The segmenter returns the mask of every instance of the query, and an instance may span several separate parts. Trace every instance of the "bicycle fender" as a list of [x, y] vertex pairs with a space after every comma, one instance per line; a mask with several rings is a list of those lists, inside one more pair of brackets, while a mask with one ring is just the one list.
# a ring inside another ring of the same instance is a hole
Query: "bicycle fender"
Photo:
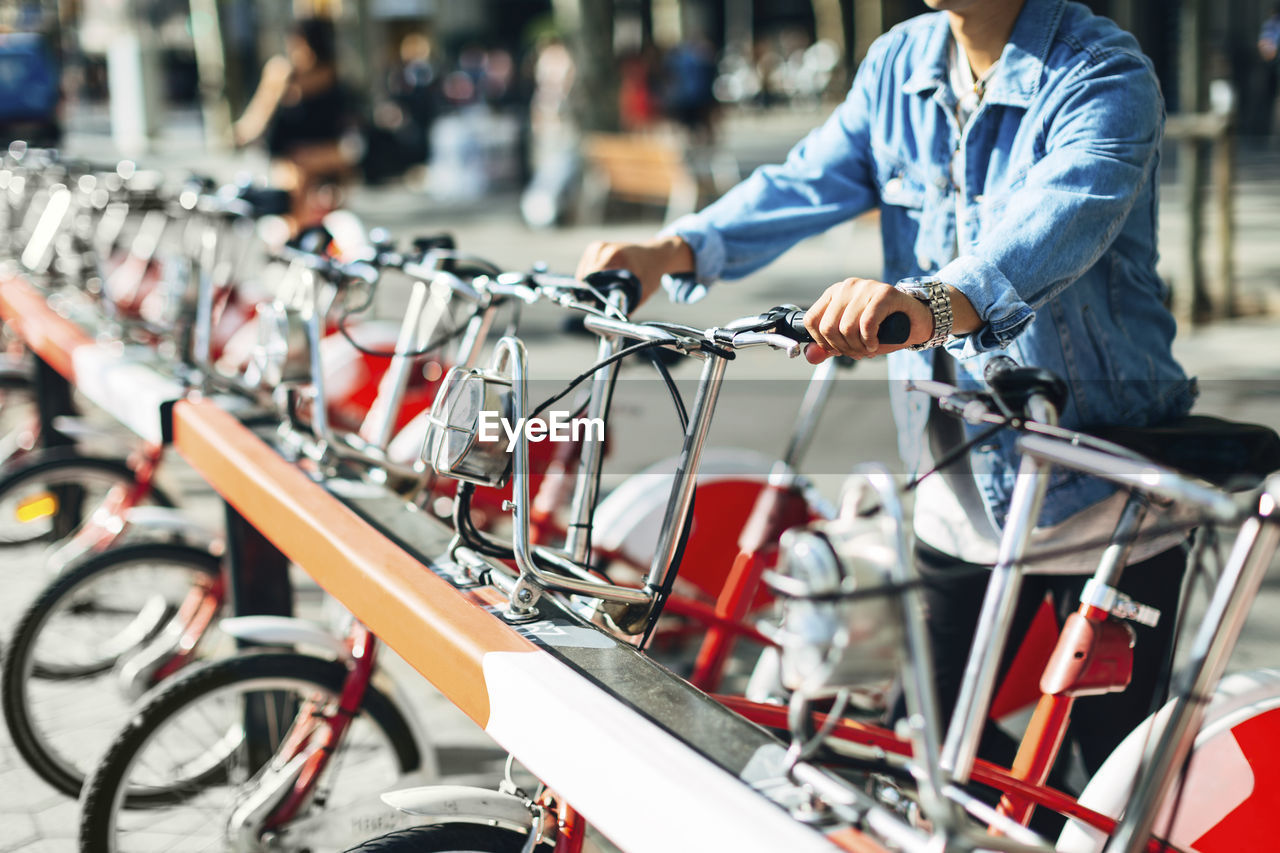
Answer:
[[221, 556], [225, 544], [221, 533], [191, 519], [181, 510], [175, 508], [148, 506], [138, 506], [127, 509], [123, 514], [125, 530], [174, 536], [184, 542], [208, 548], [209, 552], [215, 556]]
[[437, 751], [433, 738], [428, 727], [416, 710], [418, 706], [410, 692], [406, 690], [402, 679], [392, 676], [380, 666], [373, 673], [372, 683], [398, 710], [409, 728], [414, 740], [418, 745], [421, 758], [421, 764], [418, 770], [401, 778], [401, 782], [417, 782], [424, 785], [438, 780], [440, 776]]
[[240, 640], [267, 645], [298, 646], [309, 646], [326, 650], [342, 661], [350, 661], [351, 655], [343, 639], [335, 636], [322, 626], [300, 618], [266, 615], [256, 615], [224, 618], [217, 624], [222, 631]]
[[[1277, 795], [1276, 778], [1272, 772], [1275, 741], [1280, 738], [1280, 670], [1264, 669], [1230, 675], [1218, 684], [1193, 747], [1177, 813], [1171, 815], [1178, 790], [1162, 805], [1155, 825], [1159, 834], [1181, 849], [1205, 853], [1231, 853], [1272, 848], [1274, 817], [1272, 805]], [[1116, 818], [1128, 804], [1133, 781], [1149, 737], [1153, 739], [1152, 727], [1164, 728], [1171, 705], [1167, 705], [1132, 731], [1103, 764], [1078, 798], [1082, 805]], [[1060, 853], [1094, 853], [1103, 849], [1107, 839], [1099, 832], [1068, 821], [1055, 848]]]
[[470, 786], [448, 785], [436, 785], [395, 790], [382, 794], [382, 801], [399, 811], [425, 818], [427, 823], [440, 823], [459, 822], [488, 824], [492, 823], [515, 831], [526, 832], [530, 830], [533, 818], [532, 813], [521, 798], [494, 790]]

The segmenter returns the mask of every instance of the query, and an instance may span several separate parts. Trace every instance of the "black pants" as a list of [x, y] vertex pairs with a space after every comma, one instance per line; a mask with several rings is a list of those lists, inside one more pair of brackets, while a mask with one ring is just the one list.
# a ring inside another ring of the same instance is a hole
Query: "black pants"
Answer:
[[[1073, 742], [1079, 747], [1087, 774], [1092, 775], [1123, 738], [1151, 713], [1157, 692], [1163, 697], [1171, 655], [1180, 590], [1186, 562], [1186, 551], [1181, 545], [1126, 568], [1117, 588], [1138, 602], [1158, 608], [1162, 615], [1156, 628], [1133, 623], [1136, 634], [1132, 682], [1124, 692], [1080, 698], [1074, 704], [1064, 748]], [[917, 551], [917, 566], [922, 579], [927, 622], [932, 643], [939, 704], [944, 732], [956, 703], [989, 576], [977, 567], [924, 547]], [[1077, 609], [1086, 576], [1026, 575], [1007, 647], [1002, 660], [1001, 679], [1007, 671], [1046, 593], [1050, 594], [1060, 622]], [[988, 723], [978, 755], [1008, 768], [1017, 752], [1017, 741], [993, 723]], [[901, 698], [891, 708], [895, 719], [906, 714]]]

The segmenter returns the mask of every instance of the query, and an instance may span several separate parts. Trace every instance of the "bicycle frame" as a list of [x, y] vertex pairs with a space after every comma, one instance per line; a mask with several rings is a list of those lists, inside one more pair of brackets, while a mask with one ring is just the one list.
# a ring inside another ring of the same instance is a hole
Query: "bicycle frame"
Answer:
[[[1106, 853], [1175, 850], [1150, 834], [1159, 808], [1175, 783], [1204, 717], [1206, 698], [1220, 678], [1261, 579], [1280, 546], [1280, 477], [1272, 477], [1264, 487], [1257, 512], [1245, 521], [1194, 641], [1188, 667], [1179, 675], [1174, 690], [1177, 697], [1158, 737], [1152, 739], [1140, 768], [1138, 785], [1120, 822], [1081, 806], [1073, 798], [1047, 787], [1041, 774], [1051, 762], [1061, 739], [1075, 684], [1068, 682], [1059, 694], [1047, 694], [1040, 713], [1032, 721], [1020, 760], [1011, 772], [966, 755], [965, 740], [978, 723], [955, 714], [950, 732], [953, 752], [963, 759], [966, 778], [994, 787], [1007, 794], [999, 816], [1021, 823], [1035, 806], [1047, 807], [1111, 836]], [[1223, 522], [1238, 520], [1238, 510], [1229, 496], [1150, 463], [1073, 443], [1072, 435], [1063, 430], [1052, 436], [1027, 432], [1018, 440], [1025, 459], [1044, 483], [1048, 467], [1058, 465], [1110, 480], [1139, 494], [1125, 510], [1080, 608], [1095, 625], [1110, 614], [1114, 596], [1105, 597], [1138, 530], [1147, 496], [1201, 508], [1210, 517]], [[835, 725], [832, 737], [893, 754], [908, 755], [906, 744], [883, 729], [841, 721]], [[757, 723], [785, 727], [785, 713], [779, 708], [722, 697], [724, 702]], [[999, 613], [1004, 599], [1016, 596], [1016, 583], [992, 581], [983, 614]], [[1005, 541], [1018, 546], [1006, 555], [1015, 567], [1022, 558], [1024, 531], [1006, 526]], [[1035, 494], [1028, 489], [1014, 496], [1014, 507], [1032, 505]], [[998, 661], [998, 654], [975, 643], [975, 651]], [[971, 706], [982, 706], [981, 695], [970, 697]], [[993, 821], [996, 832], [1009, 828]]]
[[[377, 640], [368, 629], [358, 623], [354, 623], [347, 642], [351, 657], [350, 672], [342, 687], [336, 712], [331, 716], [319, 715], [310, 701], [303, 706], [295, 718], [295, 726], [301, 730], [295, 734], [292, 730], [280, 754], [292, 765], [305, 755], [289, 794], [271, 813], [263, 828], [270, 830], [291, 820], [310, 799], [317, 783], [340, 744], [351, 722], [359, 711], [375, 668]], [[317, 744], [313, 735], [321, 726], [324, 731]]]

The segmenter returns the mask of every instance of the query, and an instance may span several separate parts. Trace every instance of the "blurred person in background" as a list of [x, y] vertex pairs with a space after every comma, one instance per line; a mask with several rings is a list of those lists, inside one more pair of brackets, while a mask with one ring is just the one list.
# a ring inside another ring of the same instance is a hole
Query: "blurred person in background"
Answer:
[[713, 138], [715, 110], [714, 84], [717, 73], [714, 49], [705, 38], [697, 37], [684, 40], [668, 52], [664, 62], [663, 106], [668, 117], [686, 130], [695, 144], [709, 144]]
[[323, 17], [297, 20], [286, 39], [286, 54], [272, 57], [264, 67], [259, 84], [243, 116], [234, 125], [235, 144], [242, 147], [263, 138], [271, 159], [271, 183], [293, 193], [296, 224], [301, 227], [313, 224], [338, 205], [339, 187], [348, 178], [360, 155], [360, 146], [353, 134], [354, 125], [350, 100], [339, 80], [336, 63], [336, 36], [333, 21]]
[[656, 52], [651, 42], [622, 58], [619, 63], [619, 117], [623, 131], [638, 132], [650, 129], [657, 121], [660, 114], [657, 91]]
[[1258, 44], [1258, 51], [1264, 63], [1264, 83], [1263, 94], [1264, 112], [1263, 135], [1268, 138], [1274, 138], [1274, 110], [1280, 76], [1280, 1], [1274, 5], [1271, 15], [1262, 24]]
[[440, 78], [434, 62], [432, 43], [425, 33], [415, 32], [405, 36], [399, 44], [398, 60], [386, 75], [386, 98], [374, 108], [370, 125], [365, 134], [366, 149], [362, 174], [366, 183], [377, 184], [403, 175], [412, 186], [425, 186], [427, 164], [431, 157], [430, 134], [441, 108]]
[[20, 139], [37, 146], [57, 146], [62, 136], [62, 107], [61, 71], [49, 36], [41, 32], [0, 32], [0, 146]]
[[388, 88], [394, 100], [417, 126], [427, 134], [439, 110], [438, 74], [434, 60], [432, 41], [423, 33], [410, 33], [404, 37], [399, 47], [400, 65], [391, 75], [388, 81]]
[[532, 177], [521, 198], [521, 213], [526, 223], [537, 228], [550, 227], [562, 221], [580, 173], [579, 132], [573, 117], [571, 99], [576, 77], [576, 69], [571, 51], [559, 36], [547, 36], [538, 45], [532, 71], [533, 88], [529, 109], [531, 143], [530, 154]]

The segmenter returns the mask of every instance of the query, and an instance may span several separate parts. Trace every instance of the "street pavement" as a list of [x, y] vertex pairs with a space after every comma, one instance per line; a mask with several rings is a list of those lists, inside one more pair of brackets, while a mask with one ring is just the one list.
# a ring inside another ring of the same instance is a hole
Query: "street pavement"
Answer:
[[[534, 232], [520, 223], [514, 193], [462, 204], [433, 201], [421, 191], [398, 187], [353, 189], [349, 205], [371, 226], [385, 226], [400, 236], [446, 229], [455, 233], [460, 248], [510, 269], [526, 269], [541, 261], [553, 270], [571, 272], [583, 247], [592, 239], [635, 240], [653, 234], [659, 213], [643, 212], [604, 224]], [[742, 282], [722, 284], [696, 306], [676, 307], [656, 300], [640, 314], [710, 327], [779, 303], [809, 304], [828, 284], [851, 275], [877, 277], [881, 261], [876, 218], [867, 217], [800, 244], [774, 265]], [[1257, 316], [1193, 328], [1184, 322], [1176, 344], [1177, 355], [1203, 388], [1198, 411], [1280, 427], [1280, 319]], [[730, 368], [710, 446], [745, 448], [773, 457], [782, 452], [809, 368], [777, 352], [745, 352]], [[857, 462], [895, 459], [896, 437], [887, 408], [883, 365], [870, 361], [841, 379], [803, 467], [828, 497], [835, 497], [844, 474]], [[1238, 284], [1247, 306], [1280, 306], [1280, 242], [1274, 238], [1280, 218], [1280, 154], [1243, 152], [1236, 198]], [[0, 731], [0, 852], [47, 853], [74, 850], [77, 806], [40, 783], [21, 763], [4, 731]], [[616, 399], [605, 485], [677, 451], [679, 435], [665, 395], [643, 370], [628, 368]], [[389, 654], [387, 665], [412, 689], [416, 709], [439, 743], [447, 772], [496, 783], [501, 755], [479, 729]], [[540, 308], [529, 311], [522, 328], [529, 342], [533, 377], [548, 380], [570, 378], [591, 362], [592, 342], [561, 331], [559, 315]], [[750, 164], [777, 158], [817, 117], [815, 113], [735, 117], [724, 131], [740, 162]], [[1232, 664], [1235, 669], [1280, 664], [1280, 578], [1273, 568]], [[151, 161], [174, 168], [197, 161], [202, 169], [229, 177], [244, 166], [261, 167], [261, 161], [197, 156], [197, 139], [179, 128], [160, 144]], [[164, 474], [198, 516], [216, 524], [220, 514], [215, 496], [180, 462]], [[1172, 251], [1186, 237], [1177, 220], [1177, 188], [1167, 181], [1162, 194], [1162, 275], [1177, 277], [1177, 253]], [[6, 594], [0, 597], [0, 639], [37, 587], [37, 573], [6, 579]], [[82, 153], [106, 157], [107, 143], [101, 136], [80, 133], [68, 146]], [[694, 365], [680, 365], [674, 371], [688, 401], [697, 375]], [[400, 296], [390, 291], [380, 294], [376, 311], [396, 319]], [[300, 577], [305, 608], [314, 606], [318, 594]], [[29, 564], [34, 555], [27, 552], [14, 560]], [[86, 743], [85, 749], [101, 749], [105, 744]]]

